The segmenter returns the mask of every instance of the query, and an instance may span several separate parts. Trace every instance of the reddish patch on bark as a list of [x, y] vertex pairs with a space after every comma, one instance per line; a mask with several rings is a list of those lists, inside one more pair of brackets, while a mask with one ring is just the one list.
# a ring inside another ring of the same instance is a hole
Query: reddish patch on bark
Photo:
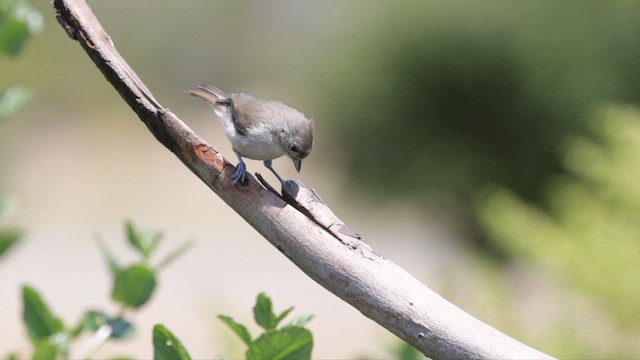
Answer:
[[224, 166], [224, 160], [220, 154], [210, 146], [202, 144], [195, 147], [195, 152], [198, 158], [207, 164], [212, 165], [221, 170]]

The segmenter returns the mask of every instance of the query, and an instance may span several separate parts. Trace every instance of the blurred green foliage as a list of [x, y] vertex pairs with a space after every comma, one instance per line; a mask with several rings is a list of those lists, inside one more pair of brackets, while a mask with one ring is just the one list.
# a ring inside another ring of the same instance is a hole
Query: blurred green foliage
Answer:
[[[121, 340], [131, 338], [135, 333], [135, 326], [127, 319], [129, 311], [137, 309], [148, 301], [155, 288], [156, 276], [160, 266], [150, 267], [149, 261], [162, 237], [160, 232], [146, 230], [141, 232], [130, 220], [124, 224], [128, 243], [141, 255], [141, 261], [126, 267], [121, 267], [113, 255], [101, 244], [101, 250], [114, 280], [112, 299], [120, 304], [120, 310], [113, 314], [99, 310], [90, 310], [85, 312], [75, 326], [68, 326], [55, 314], [36, 289], [27, 285], [22, 287], [23, 309], [23, 320], [32, 345], [32, 359], [47, 360], [76, 358], [88, 359], [106, 340]], [[292, 312], [292, 306], [279, 313], [274, 313], [271, 299], [262, 292], [257, 298], [253, 311], [256, 322], [264, 332], [254, 339], [245, 325], [239, 323], [229, 316], [219, 315], [218, 318], [230, 328], [247, 346], [246, 359], [278, 359], [285, 360], [310, 359], [313, 345], [313, 334], [304, 326], [314, 318], [309, 315], [297, 317], [284, 326], [279, 327], [280, 323]], [[189, 360], [192, 358], [179, 339], [161, 324], [156, 324], [153, 330], [154, 359], [178, 359]], [[160, 264], [164, 267], [184, 252], [191, 243], [187, 242], [165, 258]], [[90, 338], [76, 348], [76, 353], [70, 354], [71, 345], [75, 342], [80, 342], [79, 336], [89, 332]], [[5, 356], [6, 359], [26, 358], [18, 353], [12, 353]]]
[[[55, 359], [57, 353], [65, 354], [68, 349], [68, 337], [64, 332], [64, 325], [61, 320], [54, 315], [36, 290], [28, 286], [23, 286], [23, 301], [24, 305], [23, 312], [23, 319], [30, 339], [35, 349], [36, 354], [40, 354], [40, 356], [33, 356], [37, 358], [43, 357]], [[54, 356], [43, 356], [43, 351]]]
[[[0, 0], [0, 55], [5, 55], [9, 57], [15, 57], [20, 54], [27, 40], [32, 36], [40, 32], [43, 26], [43, 20], [42, 15], [31, 7], [27, 1], [21, 0]], [[13, 114], [23, 106], [32, 97], [32, 93], [30, 89], [20, 86], [15, 86], [7, 89], [1, 89], [0, 96], [0, 120], [8, 117]]]
[[[0, 56], [5, 55], [12, 57], [17, 56], [20, 52], [28, 38], [42, 29], [42, 17], [39, 12], [32, 9], [26, 1], [14, 0], [0, 0]], [[32, 95], [31, 91], [27, 88], [19, 86], [15, 86], [4, 90], [0, 89], [0, 121], [12, 115], [24, 105], [30, 99]], [[0, 256], [20, 240], [21, 236], [21, 232], [14, 229], [6, 230], [0, 230]], [[8, 198], [0, 195], [0, 220], [8, 213]]]
[[380, 6], [381, 16], [363, 24], [361, 33], [345, 37], [345, 47], [336, 52], [340, 62], [330, 58], [320, 81], [326, 92], [319, 98], [325, 101], [326, 117], [335, 121], [332, 137], [341, 143], [340, 155], [348, 160], [347, 174], [357, 186], [394, 198], [400, 195], [416, 198], [443, 191], [467, 202], [479, 188], [489, 182], [498, 182], [529, 199], [538, 199], [542, 180], [562, 169], [557, 156], [560, 144], [568, 134], [586, 132], [585, 116], [592, 107], [606, 100], [638, 101], [640, 97], [640, 44], [639, 2], [565, 2], [537, 1], [523, 2], [497, 1], [488, 6], [483, 2], [463, 1], [459, 2], [413, 2]]
[[[4, 228], [0, 230], [0, 257], [4, 254], [18, 242], [22, 236], [22, 231], [15, 229], [8, 228]], [[9, 201], [7, 197], [0, 196], [0, 220], [6, 217], [10, 211], [9, 208]]]
[[0, 53], [12, 57], [17, 56], [22, 50], [27, 40], [32, 36], [42, 30], [43, 24], [43, 19], [41, 14], [33, 9], [26, 0], [0, 0]]
[[[22, 287], [23, 309], [23, 320], [33, 347], [32, 359], [70, 359], [69, 348], [83, 333], [90, 333], [91, 337], [80, 347], [76, 355], [80, 358], [87, 358], [108, 339], [121, 340], [131, 338], [135, 333], [134, 325], [127, 319], [127, 311], [135, 310], [148, 301], [155, 289], [156, 277], [159, 267], [149, 267], [148, 262], [161, 238], [160, 232], [139, 231], [131, 221], [126, 221], [125, 228], [128, 241], [141, 257], [141, 261], [124, 268], [120, 267], [115, 259], [103, 245], [101, 249], [114, 279], [112, 299], [121, 305], [121, 309], [114, 314], [98, 310], [90, 310], [85, 312], [75, 326], [67, 326], [50, 308], [36, 289], [26, 285]], [[187, 247], [183, 245], [169, 255], [167, 259], [174, 259], [185, 251]], [[7, 357], [24, 358], [15, 353], [11, 353]], [[165, 266], [170, 262], [165, 259], [159, 263]], [[149, 242], [144, 239], [148, 237], [155, 240]]]
[[267, 359], [293, 360], [298, 359], [310, 359], [313, 345], [313, 335], [305, 326], [313, 317], [309, 315], [295, 318], [288, 324], [279, 328], [277, 327], [282, 321], [294, 308], [290, 307], [278, 314], [274, 312], [271, 299], [265, 293], [259, 293], [253, 310], [255, 322], [264, 330], [262, 334], [253, 340], [247, 327], [235, 321], [232, 317], [219, 314], [218, 318], [223, 322], [244, 342], [247, 347], [245, 354], [246, 359], [250, 360]]
[[[251, 360], [271, 359], [276, 360], [310, 360], [313, 343], [312, 333], [304, 326], [312, 319], [310, 315], [298, 317], [285, 326], [278, 328], [279, 323], [294, 309], [291, 307], [278, 314], [273, 311], [271, 299], [265, 293], [260, 293], [257, 298], [256, 304], [253, 309], [255, 322], [263, 329], [263, 333], [254, 340], [246, 326], [235, 321], [232, 317], [219, 314], [218, 318], [230, 328], [243, 342], [247, 347], [244, 358]], [[155, 325], [153, 334], [154, 360], [171, 360], [175, 359], [190, 360], [191, 356], [177, 337], [162, 325]]]
[[153, 360], [191, 360], [191, 357], [179, 339], [165, 327], [160, 324], [156, 324], [153, 329], [153, 335], [152, 339], [153, 343], [154, 353]]
[[101, 244], [100, 248], [111, 272], [113, 277], [112, 299], [126, 308], [138, 308], [143, 305], [149, 300], [155, 289], [157, 281], [157, 272], [186, 251], [192, 246], [192, 241], [187, 241], [168, 255], [155, 266], [150, 266], [150, 261], [155, 250], [162, 239], [162, 233], [149, 230], [142, 231], [137, 229], [135, 225], [130, 221], [125, 221], [125, 231], [128, 242], [132, 247], [140, 256], [140, 261], [125, 267], [120, 266], [105, 245]]
[[20, 86], [14, 86], [0, 93], [0, 120], [7, 118], [15, 113], [27, 103], [32, 97], [32, 91], [28, 88]]
[[[615, 108], [605, 111], [595, 127], [588, 119], [598, 107], [607, 102], [640, 104], [640, 21], [640, 2], [558, 2], [545, 0], [523, 2], [495, 1], [490, 4], [475, 1], [435, 2], [410, 1], [379, 6], [377, 17], [354, 18], [356, 34], [345, 32], [342, 43], [327, 58], [319, 81], [322, 118], [333, 121], [329, 137], [339, 143], [333, 154], [346, 160], [345, 173], [354, 186], [377, 198], [404, 199], [434, 205], [428, 200], [453, 199], [474, 214], [485, 230], [481, 234], [490, 252], [515, 261], [523, 255], [539, 263], [577, 289], [595, 297], [623, 328], [598, 340], [611, 344], [637, 329], [640, 300], [638, 229], [640, 194], [637, 154], [640, 150], [631, 140], [637, 132], [634, 111]], [[579, 321], [563, 314], [564, 323], [548, 331], [548, 339], [537, 338], [537, 346], [571, 357], [608, 355], [637, 357], [637, 351], [622, 343], [614, 352], [588, 352], [598, 346], [575, 334]], [[520, 323], [513, 291], [503, 289], [494, 301], [499, 304], [505, 327], [535, 339]], [[487, 297], [496, 282], [508, 288], [498, 269], [489, 261], [474, 268], [475, 272], [488, 271], [479, 294]], [[590, 321], [593, 326], [609, 323], [609, 318]], [[447, 210], [437, 203], [438, 211]], [[617, 139], [625, 137], [625, 146]]]
[[640, 327], [640, 282], [638, 276], [640, 268], [640, 189], [638, 181], [640, 174], [640, 111], [631, 107], [610, 106], [600, 112], [591, 124], [597, 138], [582, 136], [573, 137], [565, 143], [564, 164], [569, 173], [555, 177], [546, 187], [545, 207], [529, 203], [505, 187], [497, 186], [486, 189], [478, 201], [478, 213], [483, 226], [495, 244], [514, 256], [530, 259], [569, 284], [599, 300], [623, 331], [637, 331]]

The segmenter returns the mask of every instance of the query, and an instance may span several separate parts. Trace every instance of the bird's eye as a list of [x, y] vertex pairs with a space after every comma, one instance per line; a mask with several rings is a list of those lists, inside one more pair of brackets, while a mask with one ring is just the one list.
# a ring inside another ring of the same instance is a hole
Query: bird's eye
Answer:
[[290, 147], [290, 150], [295, 153], [298, 153], [299, 152], [299, 148], [295, 145], [294, 145]]

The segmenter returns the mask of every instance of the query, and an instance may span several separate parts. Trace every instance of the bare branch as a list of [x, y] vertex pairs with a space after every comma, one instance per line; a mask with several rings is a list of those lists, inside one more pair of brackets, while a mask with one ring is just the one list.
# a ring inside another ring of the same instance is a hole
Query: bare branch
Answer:
[[119, 54], [87, 4], [82, 0], [53, 0], [58, 21], [72, 39], [77, 40], [107, 79], [158, 140], [178, 157], [186, 166], [272, 244], [315, 281], [430, 357], [441, 359], [495, 359], [499, 358], [520, 359], [541, 359], [550, 357], [520, 343], [474, 318], [441, 297], [398, 266], [377, 254], [340, 220], [318, 196], [298, 182], [289, 181], [285, 184], [282, 198], [261, 186], [252, 176], [248, 176], [248, 184], [231, 188], [229, 179], [236, 169], [214, 149], [200, 138], [175, 115], [156, 101], [151, 93]]

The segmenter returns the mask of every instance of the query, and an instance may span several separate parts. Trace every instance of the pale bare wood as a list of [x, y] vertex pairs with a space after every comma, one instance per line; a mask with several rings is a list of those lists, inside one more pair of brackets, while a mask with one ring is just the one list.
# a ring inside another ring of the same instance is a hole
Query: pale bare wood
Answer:
[[171, 151], [197, 176], [272, 244], [315, 281], [430, 357], [440, 359], [547, 359], [551, 357], [517, 341], [476, 319], [441, 297], [398, 266], [378, 254], [355, 233], [346, 226], [315, 193], [298, 182], [290, 181], [285, 184], [282, 197], [262, 186], [249, 174], [247, 184], [230, 187], [230, 178], [236, 169], [180, 120], [177, 116], [159, 104], [144, 84], [120, 55], [92, 12], [83, 0], [54, 0], [53, 5], [59, 22], [71, 38], [78, 41], [104, 75], [158, 140]]

